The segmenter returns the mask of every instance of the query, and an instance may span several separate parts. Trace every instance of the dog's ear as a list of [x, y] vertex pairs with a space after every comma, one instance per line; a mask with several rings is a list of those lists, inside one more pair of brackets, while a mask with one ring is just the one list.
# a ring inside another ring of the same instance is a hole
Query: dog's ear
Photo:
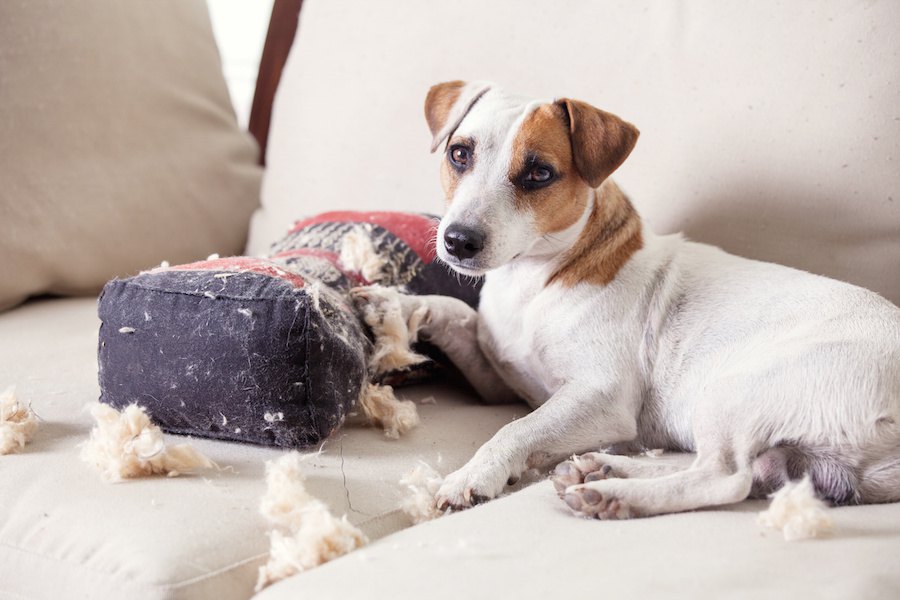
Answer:
[[554, 102], [561, 110], [569, 128], [574, 162], [577, 169], [584, 180], [592, 187], [597, 187], [623, 163], [635, 146], [640, 131], [633, 125], [610, 113], [601, 110], [581, 101], [563, 98]]
[[442, 142], [450, 136], [481, 96], [489, 90], [491, 86], [488, 82], [475, 82], [451, 81], [435, 85], [430, 88], [425, 101], [425, 116], [433, 137], [431, 152], [435, 152]]

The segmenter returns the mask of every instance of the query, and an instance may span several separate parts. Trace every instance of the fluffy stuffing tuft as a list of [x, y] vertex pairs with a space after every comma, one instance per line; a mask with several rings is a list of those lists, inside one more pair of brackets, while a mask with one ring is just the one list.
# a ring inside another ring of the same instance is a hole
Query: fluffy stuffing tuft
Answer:
[[274, 461], [267, 461], [266, 466], [267, 491], [261, 500], [260, 512], [274, 529], [270, 533], [270, 556], [267, 564], [260, 568], [256, 591], [276, 581], [307, 570], [350, 552], [366, 544], [368, 540], [360, 530], [348, 522], [346, 516], [339, 519], [333, 516], [325, 504], [312, 496], [306, 490], [302, 466], [303, 456], [297, 452], [291, 452]]
[[433, 467], [421, 461], [416, 467], [411, 470], [400, 480], [400, 484], [407, 488], [407, 493], [402, 502], [401, 506], [404, 512], [417, 524], [440, 517], [445, 513], [436, 507], [435, 496], [444, 479]]
[[341, 244], [340, 261], [344, 268], [350, 271], [359, 273], [367, 282], [374, 283], [380, 282], [384, 279], [387, 262], [386, 258], [380, 255], [375, 248], [369, 232], [361, 226], [357, 226], [343, 237]]
[[400, 435], [419, 425], [420, 421], [416, 405], [411, 401], [397, 399], [391, 386], [372, 384], [367, 384], [361, 393], [360, 404], [367, 418], [374, 424], [383, 428], [386, 437], [393, 439], [399, 439]]
[[400, 370], [409, 366], [425, 362], [428, 358], [412, 350], [410, 345], [418, 339], [418, 331], [428, 310], [424, 305], [415, 310], [405, 319], [398, 299], [395, 297], [376, 306], [371, 303], [364, 305], [362, 312], [363, 318], [374, 334], [375, 344], [369, 363], [371, 374], [376, 376], [387, 372]]
[[96, 403], [89, 408], [96, 422], [89, 439], [81, 445], [81, 458], [99, 470], [103, 479], [110, 482], [117, 482], [127, 478], [164, 474], [171, 477], [201, 469], [216, 467], [214, 463], [187, 444], [180, 444], [167, 447], [163, 439], [163, 433], [151, 420], [143, 408], [134, 403], [126, 407], [121, 412], [106, 404]]
[[28, 407], [19, 402], [12, 387], [0, 394], [0, 455], [17, 452], [23, 448], [28, 441], [32, 438], [38, 427], [38, 421], [33, 411]]
[[788, 482], [771, 496], [771, 504], [767, 510], [759, 514], [758, 521], [761, 526], [782, 530], [786, 542], [812, 538], [831, 532], [833, 525], [832, 519], [826, 512], [828, 505], [816, 496], [811, 480], [808, 475], [798, 482]]

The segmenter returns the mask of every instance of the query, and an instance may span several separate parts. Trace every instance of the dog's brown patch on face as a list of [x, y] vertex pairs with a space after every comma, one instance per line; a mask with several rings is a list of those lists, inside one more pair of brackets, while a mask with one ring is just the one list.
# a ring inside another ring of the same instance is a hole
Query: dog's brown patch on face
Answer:
[[[584, 212], [591, 189], [579, 175], [574, 163], [570, 138], [561, 108], [550, 103], [539, 107], [524, 120], [513, 141], [511, 161], [508, 176], [511, 183], [515, 186], [517, 206], [534, 214], [538, 230], [543, 234], [561, 231], [573, 225]], [[555, 173], [555, 181], [544, 187], [530, 190], [522, 186], [522, 178], [526, 172], [537, 165], [548, 165]]]
[[640, 218], [629, 200], [611, 180], [606, 180], [595, 192], [594, 206], [583, 230], [573, 246], [564, 255], [560, 265], [548, 280], [548, 285], [555, 282], [570, 287], [582, 282], [603, 285], [610, 283], [625, 264], [643, 245]]

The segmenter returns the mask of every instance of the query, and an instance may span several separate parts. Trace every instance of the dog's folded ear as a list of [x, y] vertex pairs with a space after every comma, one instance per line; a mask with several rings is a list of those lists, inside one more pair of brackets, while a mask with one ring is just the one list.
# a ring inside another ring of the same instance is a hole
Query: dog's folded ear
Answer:
[[612, 114], [596, 108], [584, 102], [564, 98], [556, 100], [555, 104], [560, 107], [569, 127], [574, 163], [583, 179], [592, 187], [597, 187], [622, 164], [634, 148], [640, 131], [633, 125]]
[[433, 137], [431, 152], [435, 152], [442, 142], [451, 135], [474, 105], [491, 87], [490, 82], [478, 81], [473, 82], [452, 81], [436, 84], [430, 88], [425, 101], [425, 116]]

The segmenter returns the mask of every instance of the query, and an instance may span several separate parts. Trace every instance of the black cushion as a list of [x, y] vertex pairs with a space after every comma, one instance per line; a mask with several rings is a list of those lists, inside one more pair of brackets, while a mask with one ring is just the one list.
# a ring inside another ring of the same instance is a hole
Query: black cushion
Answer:
[[[328, 213], [298, 222], [268, 259], [234, 257], [155, 269], [130, 278], [108, 282], [100, 297], [99, 375], [102, 401], [120, 408], [135, 402], [145, 407], [155, 421], [168, 432], [287, 447], [302, 447], [320, 443], [342, 424], [367, 381], [367, 359], [372, 346], [368, 331], [354, 311], [347, 293], [351, 287], [369, 282], [340, 262], [341, 244], [349, 233], [368, 236], [375, 252], [385, 260], [378, 283], [403, 286], [410, 293], [444, 293], [477, 305], [478, 283], [461, 282], [434, 258], [433, 246], [437, 219], [427, 215], [380, 212], [374, 213], [344, 212]], [[391, 376], [393, 385], [408, 379], [420, 380], [424, 369]]]

